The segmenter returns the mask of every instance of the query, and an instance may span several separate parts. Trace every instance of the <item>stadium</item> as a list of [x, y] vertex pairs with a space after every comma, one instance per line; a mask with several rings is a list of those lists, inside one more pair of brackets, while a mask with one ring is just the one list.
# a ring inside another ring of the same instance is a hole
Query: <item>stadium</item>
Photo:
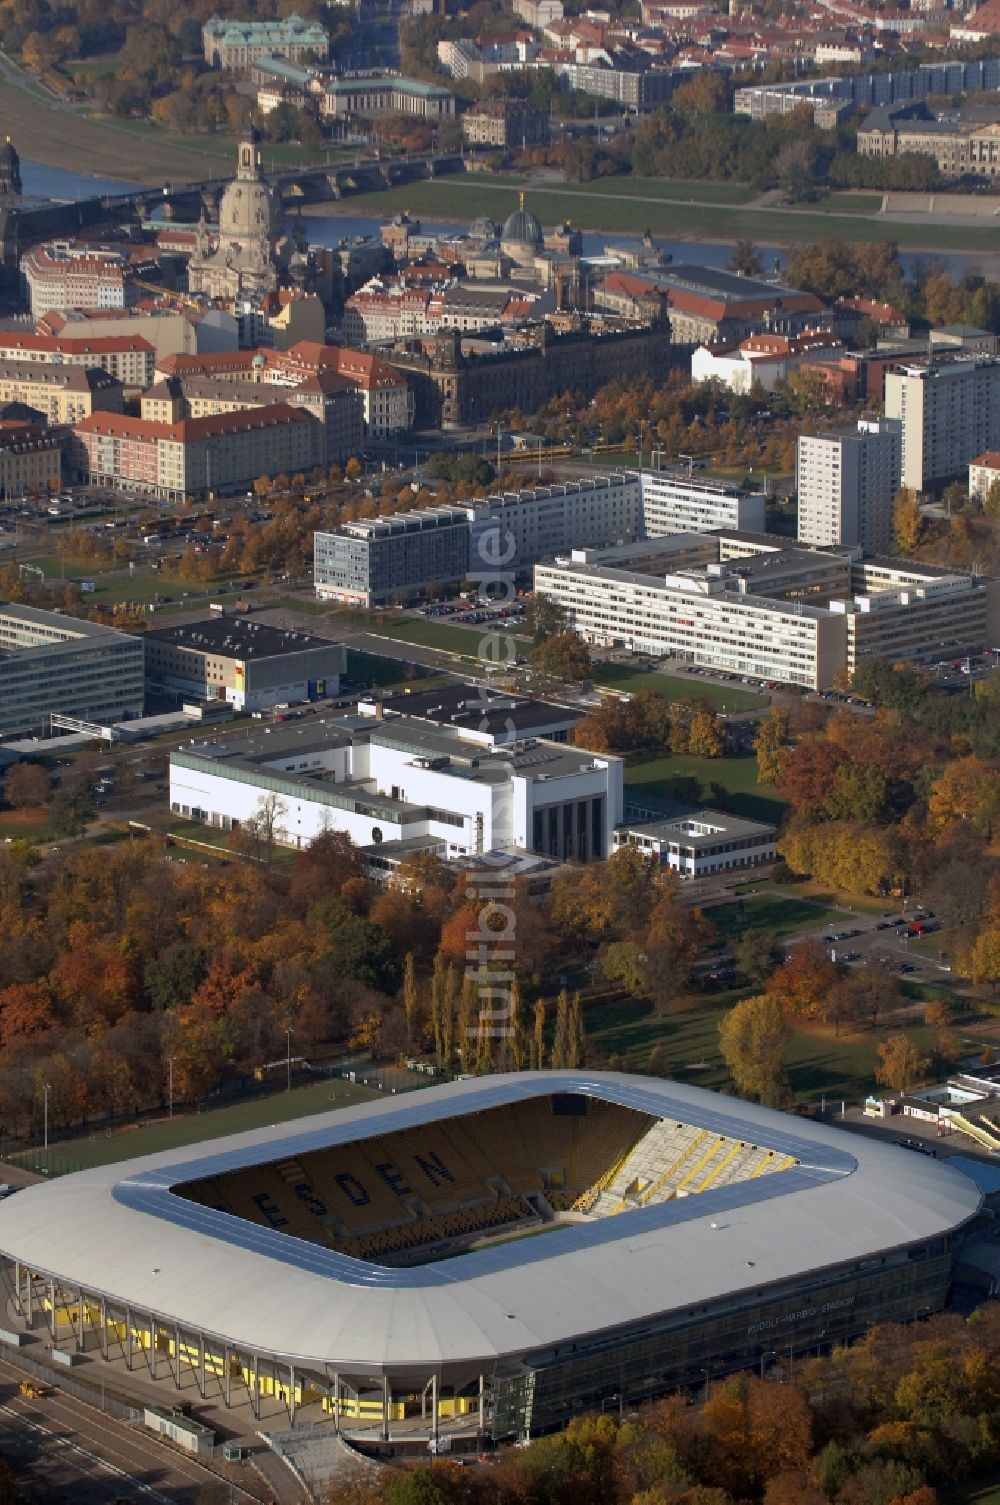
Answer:
[[11, 1325], [63, 1354], [82, 1353], [225, 1406], [282, 1405], [294, 1422], [302, 1407], [346, 1432], [386, 1438], [467, 1434], [500, 1439], [557, 1427], [583, 1408], [619, 1407], [668, 1390], [857, 1336], [875, 1322], [908, 1320], [944, 1306], [957, 1250], [982, 1201], [974, 1181], [934, 1159], [690, 1086], [618, 1074], [552, 1071], [469, 1079], [54, 1180], [0, 1203], [0, 1241]]

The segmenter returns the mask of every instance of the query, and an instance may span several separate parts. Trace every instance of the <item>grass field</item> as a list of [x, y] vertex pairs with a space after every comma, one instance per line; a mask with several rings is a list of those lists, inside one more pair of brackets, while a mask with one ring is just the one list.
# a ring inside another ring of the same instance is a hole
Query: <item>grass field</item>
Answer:
[[[566, 196], [587, 198], [593, 200], [626, 198], [642, 203], [677, 200], [715, 205], [741, 206], [760, 196], [758, 190], [743, 184], [725, 181], [669, 179], [653, 179], [635, 176], [602, 178], [582, 183], [548, 181], [526, 184], [524, 179], [514, 174], [491, 175], [491, 182], [507, 187], [516, 192], [525, 191], [531, 207], [535, 207], [536, 200], [555, 199]], [[873, 196], [872, 203], [877, 209], [880, 199]], [[474, 182], [476, 174], [468, 174], [469, 179]]]
[[749, 929], [773, 931], [778, 935], [789, 935], [836, 923], [849, 917], [848, 908], [836, 905], [832, 900], [827, 904], [786, 897], [773, 892], [745, 897], [741, 902], [713, 906], [707, 912], [721, 939], [729, 945]]
[[394, 659], [382, 658], [375, 655], [348, 649], [346, 674], [358, 685], [363, 687], [392, 688], [413, 685], [422, 689], [444, 682], [442, 678], [417, 665], [408, 665]]
[[46, 809], [7, 810], [0, 812], [0, 839], [30, 839], [33, 843], [51, 839], [52, 834]]
[[[688, 997], [662, 1016], [656, 1016], [648, 1003], [633, 999], [597, 1002], [585, 1010], [587, 1035], [604, 1054], [622, 1056], [627, 1069], [642, 1068], [654, 1046], [661, 1047], [675, 1079], [715, 1091], [726, 1086], [729, 1078], [719, 1050], [719, 1024], [724, 1014], [743, 996], [738, 991]], [[831, 1035], [793, 1030], [790, 1038], [788, 1056], [792, 1089], [798, 1101], [816, 1100], [823, 1094], [856, 1102], [874, 1087], [875, 1044], [879, 1034], [835, 1038]], [[924, 1032], [916, 1030], [913, 1037], [920, 1039]]]
[[659, 673], [633, 669], [626, 664], [610, 663], [601, 665], [595, 673], [596, 681], [627, 693], [643, 690], [652, 690], [672, 700], [699, 698], [706, 700], [716, 710], [736, 712], [765, 707], [766, 700], [750, 691], [733, 686], [723, 685]]
[[[157, 1120], [113, 1130], [102, 1129], [80, 1138], [62, 1141], [48, 1151], [54, 1169], [85, 1169], [201, 1142], [318, 1113], [381, 1096], [378, 1090], [340, 1080], [326, 1080], [285, 1093], [281, 1092], [195, 1114], [177, 1112], [172, 1120], [165, 1114]], [[44, 1166], [44, 1150], [30, 1157]]]
[[625, 774], [626, 791], [637, 795], [643, 793], [668, 799], [672, 797], [666, 782], [674, 776], [696, 777], [705, 791], [712, 782], [720, 784], [732, 797], [732, 812], [750, 819], [779, 821], [786, 806], [772, 787], [758, 785], [756, 778], [756, 758], [751, 755], [710, 759], [676, 756], [640, 760], [626, 765]]
[[[373, 623], [369, 629], [385, 637], [426, 647], [476, 657], [480, 641], [487, 631], [484, 625], [478, 629], [464, 628], [418, 618], [408, 617]], [[510, 635], [518, 648], [526, 651], [530, 645], [530, 638]]]

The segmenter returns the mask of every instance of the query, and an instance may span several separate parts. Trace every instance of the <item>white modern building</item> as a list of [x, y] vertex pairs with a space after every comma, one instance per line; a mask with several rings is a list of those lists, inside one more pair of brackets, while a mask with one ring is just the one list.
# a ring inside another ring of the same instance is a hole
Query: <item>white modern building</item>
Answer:
[[634, 549], [579, 556], [535, 567], [535, 590], [563, 606], [574, 629], [591, 644], [665, 656], [726, 672], [819, 689], [830, 687], [836, 675], [870, 656], [917, 663], [977, 651], [1000, 638], [1000, 582], [900, 560], [860, 560], [860, 549], [779, 548], [774, 540], [719, 534], [717, 562], [680, 566], [669, 550], [659, 560], [651, 543], [646, 560], [628, 559], [629, 568], [618, 567], [615, 554], [634, 555]]
[[12, 737], [45, 730], [47, 717], [54, 712], [105, 724], [143, 715], [144, 676], [144, 645], [141, 636], [133, 636], [83, 619], [3, 601], [0, 605], [0, 737]]
[[703, 532], [719, 528], [730, 528], [761, 533], [766, 532], [766, 498], [761, 494], [748, 493], [725, 483], [659, 471], [643, 471], [640, 476], [642, 508], [641, 517], [642, 537], [651, 538], [686, 532]]
[[1000, 360], [986, 356], [967, 354], [922, 360], [885, 373], [885, 414], [902, 422], [902, 484], [920, 492], [936, 488], [954, 479], [965, 477], [970, 462], [981, 453], [1000, 446]]
[[901, 481], [902, 451], [902, 425], [898, 419], [860, 419], [856, 426], [820, 434], [799, 436], [797, 449], [798, 541], [818, 545], [860, 545], [865, 552], [889, 553], [893, 545], [893, 503]]
[[684, 877], [698, 878], [725, 871], [755, 866], [773, 861], [776, 855], [776, 828], [773, 824], [746, 820], [731, 814], [708, 809], [685, 809], [652, 821], [625, 824], [614, 832], [615, 850], [632, 845], [645, 855], [654, 857]]
[[596, 546], [614, 542], [626, 543], [641, 536], [642, 493], [639, 473], [622, 472], [608, 476], [601, 476], [495, 494], [469, 506], [471, 576], [495, 578], [500, 566], [511, 574], [530, 569], [535, 563], [574, 548]]
[[503, 492], [466, 504], [437, 507], [345, 524], [336, 531], [314, 535], [314, 584], [318, 597], [370, 605], [421, 592], [431, 585], [452, 584], [466, 579], [489, 588], [523, 575], [537, 563], [581, 550], [626, 546], [648, 538], [728, 528], [762, 533], [766, 525], [766, 499], [723, 484], [657, 471], [621, 471], [613, 474]]
[[619, 759], [534, 739], [509, 747], [489, 749], [457, 729], [434, 728], [404, 716], [382, 717], [373, 706], [373, 714], [271, 728], [254, 737], [240, 736], [190, 744], [170, 754], [170, 800], [172, 813], [231, 831], [269, 809], [276, 841], [295, 847], [306, 846], [327, 829], [344, 832], [372, 857], [425, 848], [453, 861], [497, 850], [520, 850], [560, 859], [597, 860], [611, 853], [613, 830], [623, 817], [623, 766]]

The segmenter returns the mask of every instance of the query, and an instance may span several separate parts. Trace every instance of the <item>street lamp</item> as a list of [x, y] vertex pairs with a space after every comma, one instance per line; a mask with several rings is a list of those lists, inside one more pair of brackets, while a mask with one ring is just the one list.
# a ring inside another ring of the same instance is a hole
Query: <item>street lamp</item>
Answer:
[[291, 1043], [292, 1031], [290, 1027], [286, 1029], [286, 1091], [291, 1092]]
[[43, 1147], [46, 1152], [48, 1148], [48, 1109], [50, 1085], [46, 1083], [43, 1086], [43, 1101], [44, 1105], [43, 1112]]
[[174, 1101], [173, 1082], [173, 1075], [174, 1055], [168, 1056], [168, 1115], [171, 1120], [173, 1116]]

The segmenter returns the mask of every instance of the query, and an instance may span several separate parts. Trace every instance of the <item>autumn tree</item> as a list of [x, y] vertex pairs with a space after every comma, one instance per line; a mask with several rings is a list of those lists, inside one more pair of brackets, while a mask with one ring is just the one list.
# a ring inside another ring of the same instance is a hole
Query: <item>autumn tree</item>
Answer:
[[877, 1048], [879, 1060], [875, 1073], [877, 1082], [897, 1093], [906, 1093], [918, 1082], [926, 1069], [927, 1063], [910, 1037], [897, 1033], [880, 1042]]
[[7, 774], [4, 783], [4, 793], [7, 803], [16, 809], [34, 808], [44, 805], [48, 799], [51, 791], [51, 779], [45, 769], [39, 764], [22, 761], [14, 765]]
[[719, 1026], [721, 1051], [738, 1093], [773, 1107], [784, 1106], [790, 1095], [786, 1062], [788, 1032], [779, 1001], [765, 994], [744, 999], [724, 1016]]
[[545, 638], [532, 652], [532, 664], [539, 673], [564, 682], [577, 682], [590, 676], [592, 669], [590, 653], [585, 643], [572, 631], [564, 631]]
[[782, 775], [784, 751], [788, 738], [788, 713], [773, 707], [770, 714], [759, 722], [752, 746], [757, 757], [757, 778], [759, 783], [778, 784]]
[[896, 547], [897, 551], [904, 556], [914, 554], [922, 541], [923, 533], [923, 523], [918, 494], [911, 488], [903, 486], [897, 493], [893, 505], [893, 523]]

